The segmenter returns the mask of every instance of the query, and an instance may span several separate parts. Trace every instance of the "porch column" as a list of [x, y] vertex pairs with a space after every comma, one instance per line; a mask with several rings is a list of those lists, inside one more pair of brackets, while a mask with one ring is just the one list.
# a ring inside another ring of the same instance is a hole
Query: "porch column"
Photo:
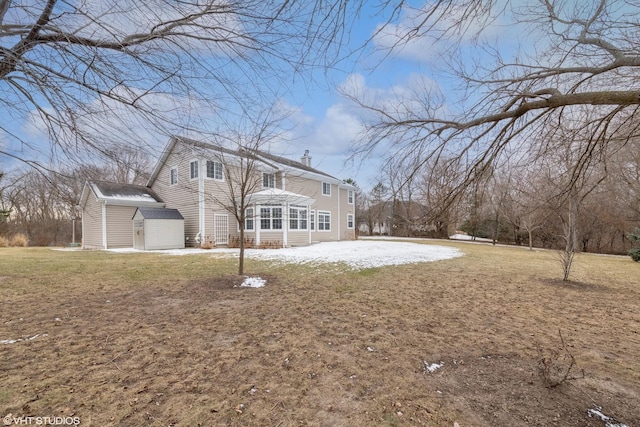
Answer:
[[288, 226], [289, 210], [289, 206], [288, 202], [285, 202], [283, 206], [283, 233], [282, 231], [283, 242], [282, 246], [283, 248], [287, 246], [288, 242]]
[[254, 213], [255, 220], [255, 226], [254, 224], [255, 232], [255, 245], [258, 246], [260, 245], [261, 218], [261, 214], [260, 205], [255, 204], [255, 215]]

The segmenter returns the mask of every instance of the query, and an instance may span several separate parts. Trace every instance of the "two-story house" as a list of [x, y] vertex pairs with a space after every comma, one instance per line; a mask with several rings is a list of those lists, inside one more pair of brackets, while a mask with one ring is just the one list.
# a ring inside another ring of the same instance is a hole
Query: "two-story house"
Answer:
[[355, 239], [355, 190], [353, 186], [312, 167], [308, 151], [297, 161], [278, 156], [259, 150], [234, 150], [186, 138], [175, 137], [170, 140], [156, 165], [146, 186], [164, 208], [177, 209], [184, 219], [185, 242], [187, 246], [197, 246], [208, 241], [216, 245], [226, 245], [238, 239], [240, 228], [233, 213], [234, 202], [244, 201], [245, 213], [245, 238], [252, 240], [256, 245], [266, 242], [282, 247], [308, 245], [314, 242], [348, 240]]

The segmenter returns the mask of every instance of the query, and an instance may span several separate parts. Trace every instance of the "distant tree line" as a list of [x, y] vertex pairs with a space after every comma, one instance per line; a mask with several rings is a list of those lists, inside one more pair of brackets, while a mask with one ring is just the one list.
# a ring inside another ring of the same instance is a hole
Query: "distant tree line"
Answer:
[[73, 236], [79, 243], [81, 238], [81, 221], [77, 206], [86, 180], [101, 180], [127, 183], [144, 184], [148, 177], [151, 164], [148, 156], [142, 151], [121, 147], [109, 163], [82, 165], [54, 171], [29, 167], [15, 169], [0, 176], [0, 236], [9, 239], [17, 235], [27, 236], [30, 245], [35, 246], [64, 245], [72, 242]]

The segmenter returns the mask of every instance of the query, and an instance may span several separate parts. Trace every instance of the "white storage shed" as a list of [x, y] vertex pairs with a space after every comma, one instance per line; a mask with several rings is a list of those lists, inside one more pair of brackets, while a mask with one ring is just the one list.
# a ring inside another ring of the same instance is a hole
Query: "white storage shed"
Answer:
[[135, 249], [144, 250], [179, 249], [185, 247], [184, 218], [177, 209], [139, 207], [133, 216], [133, 240]]

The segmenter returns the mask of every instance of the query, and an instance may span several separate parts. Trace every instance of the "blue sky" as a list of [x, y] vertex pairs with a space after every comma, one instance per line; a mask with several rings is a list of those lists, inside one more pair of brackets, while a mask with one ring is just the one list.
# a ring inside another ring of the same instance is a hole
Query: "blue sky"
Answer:
[[[292, 127], [287, 129], [282, 140], [268, 146], [273, 153], [297, 159], [308, 149], [311, 153], [313, 166], [341, 179], [352, 178], [363, 188], [371, 188], [380, 178], [380, 164], [384, 149], [368, 158], [356, 158], [356, 162], [347, 162], [355, 140], [363, 129], [361, 117], [364, 113], [339, 94], [340, 89], [353, 93], [356, 89], [362, 96], [394, 102], [404, 95], [409, 95], [425, 87], [431, 87], [447, 95], [454, 93], [450, 81], [440, 72], [443, 67], [441, 55], [443, 45], [436, 47], [429, 38], [415, 40], [389, 55], [383, 49], [397, 41], [397, 36], [412, 25], [412, 11], [405, 9], [396, 21], [374, 39], [374, 43], [360, 55], [353, 55], [331, 70], [318, 70], [312, 79], [301, 76], [295, 80], [290, 92], [283, 94], [279, 101], [282, 107], [292, 112], [288, 122]], [[498, 40], [508, 54], [518, 42], [522, 33], [503, 15], [482, 32], [489, 41]], [[350, 39], [351, 46], [345, 46], [345, 51], [353, 49], [371, 37], [387, 17], [366, 10], [361, 13], [361, 19], [354, 23]], [[48, 144], [47, 136], [33, 123], [17, 121], [9, 124], [11, 118], [3, 117], [4, 126], [46, 152]], [[155, 135], [150, 126], [124, 112], [118, 116], [127, 118], [120, 125], [137, 129], [137, 137], [141, 140], [156, 141], [155, 153], [166, 144], [166, 137]], [[194, 101], [164, 95], [155, 97], [151, 102], [170, 110], [177, 110]], [[28, 147], [6, 138], [0, 142], [5, 148], [27, 157], [32, 155]], [[204, 108], [200, 114], [202, 120], [217, 121], [216, 113]], [[0, 158], [0, 168], [13, 166], [16, 162]], [[470, 54], [478, 54], [471, 45], [467, 45]], [[448, 22], [444, 19], [439, 29], [446, 29]], [[459, 106], [453, 103], [447, 107], [456, 110]], [[414, 6], [420, 7], [421, 2], [413, 2]], [[466, 42], [463, 35], [461, 40], [464, 47]], [[104, 134], [103, 130], [95, 131]]]

